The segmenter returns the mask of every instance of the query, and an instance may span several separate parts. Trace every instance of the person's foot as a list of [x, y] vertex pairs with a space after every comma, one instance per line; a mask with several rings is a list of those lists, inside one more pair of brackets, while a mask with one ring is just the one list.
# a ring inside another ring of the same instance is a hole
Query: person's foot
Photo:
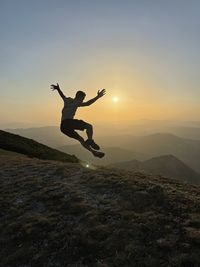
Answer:
[[92, 147], [93, 149], [98, 150], [100, 149], [99, 145], [96, 144], [93, 139], [87, 139], [85, 142], [87, 145]]
[[93, 155], [96, 157], [97, 157], [101, 158], [105, 156], [105, 153], [98, 151], [92, 151]]

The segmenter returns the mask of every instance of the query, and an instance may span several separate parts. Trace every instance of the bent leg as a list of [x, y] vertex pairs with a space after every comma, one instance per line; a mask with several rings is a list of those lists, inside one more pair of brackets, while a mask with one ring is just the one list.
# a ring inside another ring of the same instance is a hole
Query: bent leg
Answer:
[[86, 128], [86, 133], [89, 140], [92, 140], [93, 134], [93, 126], [92, 125], [87, 123]]
[[92, 147], [93, 149], [98, 150], [100, 149], [99, 145], [95, 143], [93, 139], [92, 140], [93, 134], [93, 126], [91, 124], [87, 123], [86, 124], [85, 129], [86, 127], [86, 132], [88, 139], [86, 140], [86, 144]]

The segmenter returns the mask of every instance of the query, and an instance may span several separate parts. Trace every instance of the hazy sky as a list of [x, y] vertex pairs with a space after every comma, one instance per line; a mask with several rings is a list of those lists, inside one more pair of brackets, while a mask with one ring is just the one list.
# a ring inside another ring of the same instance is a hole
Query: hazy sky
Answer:
[[[199, 84], [200, 55], [199, 51], [200, 43], [200, 0], [192, 0], [101, 0], [0, 0], [0, 27], [1, 39], [0, 43], [1, 115], [0, 122], [27, 122], [48, 125], [59, 124], [61, 108], [63, 104], [57, 93], [50, 90], [50, 84], [58, 82], [66, 95], [74, 95], [77, 89], [85, 90], [89, 98], [94, 97], [98, 89], [107, 88], [107, 95], [92, 106], [80, 109], [76, 117], [93, 122], [98, 121], [127, 121], [144, 118], [149, 119], [174, 119], [199, 120], [200, 116], [199, 102], [200, 98]], [[119, 96], [119, 103], [112, 103], [112, 96]]]

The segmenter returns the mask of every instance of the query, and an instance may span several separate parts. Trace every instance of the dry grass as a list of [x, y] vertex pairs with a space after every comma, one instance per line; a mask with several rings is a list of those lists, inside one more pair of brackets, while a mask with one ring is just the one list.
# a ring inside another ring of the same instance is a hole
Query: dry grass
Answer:
[[0, 266], [5, 267], [84, 267], [89, 266], [94, 267], [159, 266], [177, 266], [185, 267], [200, 266], [200, 210], [199, 187], [184, 184], [168, 179], [112, 169], [102, 168], [95, 170], [86, 169], [77, 164], [48, 161], [19, 157], [0, 155], [0, 162], [1, 166], [0, 173], [1, 184], [0, 193], [0, 230], [1, 234], [0, 239]]

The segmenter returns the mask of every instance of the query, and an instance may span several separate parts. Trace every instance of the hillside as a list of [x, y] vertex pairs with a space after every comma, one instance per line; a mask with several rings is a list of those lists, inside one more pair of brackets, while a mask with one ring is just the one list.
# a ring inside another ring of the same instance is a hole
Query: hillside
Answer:
[[199, 184], [200, 182], [200, 174], [196, 172], [181, 161], [177, 158], [171, 155], [165, 155], [163, 156], [157, 157], [144, 161], [133, 160], [129, 161], [119, 162], [111, 165], [112, 167], [125, 169], [129, 170], [142, 171], [148, 174], [160, 175], [165, 177], [174, 178], [182, 181]]
[[74, 266], [83, 267], [142, 267], [151, 267], [160, 266], [167, 267], [200, 266], [199, 252], [200, 230], [200, 208], [199, 187], [181, 183], [173, 180], [131, 172], [105, 168], [101, 168], [94, 170], [86, 169], [77, 164], [66, 163], [36, 159], [24, 157], [23, 160], [16, 157], [0, 155], [0, 177], [1, 181], [0, 196], [0, 248], [0, 266], [7, 267], [70, 267]]
[[62, 152], [39, 143], [33, 140], [17, 135], [9, 133], [5, 131], [0, 130], [0, 149], [1, 149], [22, 154], [26, 155], [30, 157], [34, 157], [42, 159], [56, 160], [60, 161], [69, 162], [78, 162], [78, 159], [74, 156], [72, 156]]

